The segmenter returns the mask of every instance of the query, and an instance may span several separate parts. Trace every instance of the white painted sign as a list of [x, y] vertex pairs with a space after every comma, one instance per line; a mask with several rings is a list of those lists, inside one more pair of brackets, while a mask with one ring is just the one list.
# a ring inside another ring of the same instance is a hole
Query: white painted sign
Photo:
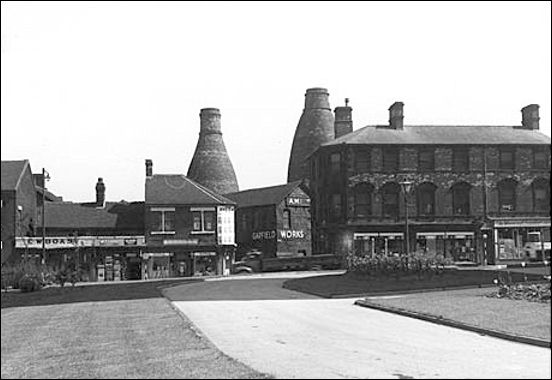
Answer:
[[279, 237], [283, 239], [301, 239], [305, 238], [305, 234], [303, 230], [280, 230], [279, 233]]
[[234, 211], [234, 206], [217, 206], [217, 241], [219, 245], [234, 245], [235, 243]]
[[[45, 249], [69, 249], [79, 247], [111, 247], [134, 246], [145, 246], [145, 236], [79, 236], [75, 237], [71, 236], [59, 236], [57, 237], [46, 237], [44, 240]], [[42, 249], [42, 237], [16, 237], [16, 248]]]

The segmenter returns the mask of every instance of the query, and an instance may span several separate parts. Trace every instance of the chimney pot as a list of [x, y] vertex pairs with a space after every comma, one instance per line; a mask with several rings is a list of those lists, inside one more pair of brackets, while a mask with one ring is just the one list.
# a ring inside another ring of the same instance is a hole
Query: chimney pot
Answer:
[[153, 164], [151, 159], [147, 159], [145, 160], [146, 172], [146, 177], [152, 177], [152, 168]]
[[352, 108], [348, 106], [349, 98], [345, 98], [345, 106], [336, 107], [334, 111], [335, 114], [334, 129], [335, 138], [338, 138], [349, 133], [353, 131]]
[[99, 177], [95, 188], [96, 190], [96, 206], [99, 207], [103, 207], [105, 202], [105, 185], [103, 182], [103, 178]]

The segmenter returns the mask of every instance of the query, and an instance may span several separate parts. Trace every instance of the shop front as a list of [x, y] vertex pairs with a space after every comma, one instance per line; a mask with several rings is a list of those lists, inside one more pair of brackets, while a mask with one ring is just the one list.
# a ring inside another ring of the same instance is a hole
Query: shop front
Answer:
[[477, 263], [477, 258], [475, 240], [475, 233], [471, 231], [459, 231], [457, 232], [416, 232], [416, 251], [430, 256], [434, 256], [440, 254], [456, 263], [463, 262]]
[[550, 250], [551, 246], [550, 233], [550, 221], [531, 221], [509, 220], [495, 220], [492, 231], [496, 263], [512, 261], [537, 261], [550, 260]]
[[404, 234], [400, 232], [362, 232], [353, 234], [355, 253], [361, 256], [369, 255], [373, 257], [377, 255], [381, 255], [390, 256], [400, 254], [404, 251]]

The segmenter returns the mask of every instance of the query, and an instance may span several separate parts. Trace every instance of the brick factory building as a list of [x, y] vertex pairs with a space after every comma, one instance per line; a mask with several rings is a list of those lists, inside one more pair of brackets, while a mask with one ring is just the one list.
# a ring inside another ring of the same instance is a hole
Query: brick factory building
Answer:
[[[365, 254], [401, 253], [407, 250], [443, 255], [457, 262], [470, 262], [480, 264], [527, 260], [528, 246], [537, 237], [537, 259], [542, 260], [545, 243], [550, 241], [550, 138], [539, 132], [538, 104], [522, 108], [522, 124], [513, 126], [403, 126], [403, 103], [397, 102], [390, 107], [389, 124], [364, 127], [352, 132], [351, 108], [340, 110], [344, 135], [322, 145], [310, 158], [310, 169], [314, 251], [344, 253], [354, 251]], [[408, 218], [405, 217], [405, 198], [408, 199]]]
[[185, 276], [209, 274], [228, 274], [235, 251], [234, 218], [235, 203], [182, 175], [171, 175], [153, 174], [151, 159], [146, 161], [145, 206], [145, 233], [147, 248], [143, 258], [147, 261], [147, 272], [150, 279], [154, 274], [162, 277]]
[[292, 256], [308, 256], [312, 255], [311, 238], [310, 198], [301, 187], [302, 181], [296, 181], [289, 184], [247, 190], [224, 195], [237, 203], [236, 219], [236, 241], [238, 245], [238, 255], [242, 254], [253, 249], [263, 252], [265, 257]]

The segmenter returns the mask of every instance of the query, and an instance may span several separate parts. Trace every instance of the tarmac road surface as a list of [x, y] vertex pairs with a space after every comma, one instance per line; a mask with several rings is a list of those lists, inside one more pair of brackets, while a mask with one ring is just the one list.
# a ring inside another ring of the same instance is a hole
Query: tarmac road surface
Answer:
[[280, 288], [284, 278], [245, 278], [238, 281], [212, 281], [182, 285], [167, 290], [166, 294], [177, 308], [190, 318], [197, 327], [224, 353], [259, 371], [282, 378], [551, 378], [551, 350], [524, 344], [507, 341], [470, 332], [353, 305], [355, 299], [324, 299]]

